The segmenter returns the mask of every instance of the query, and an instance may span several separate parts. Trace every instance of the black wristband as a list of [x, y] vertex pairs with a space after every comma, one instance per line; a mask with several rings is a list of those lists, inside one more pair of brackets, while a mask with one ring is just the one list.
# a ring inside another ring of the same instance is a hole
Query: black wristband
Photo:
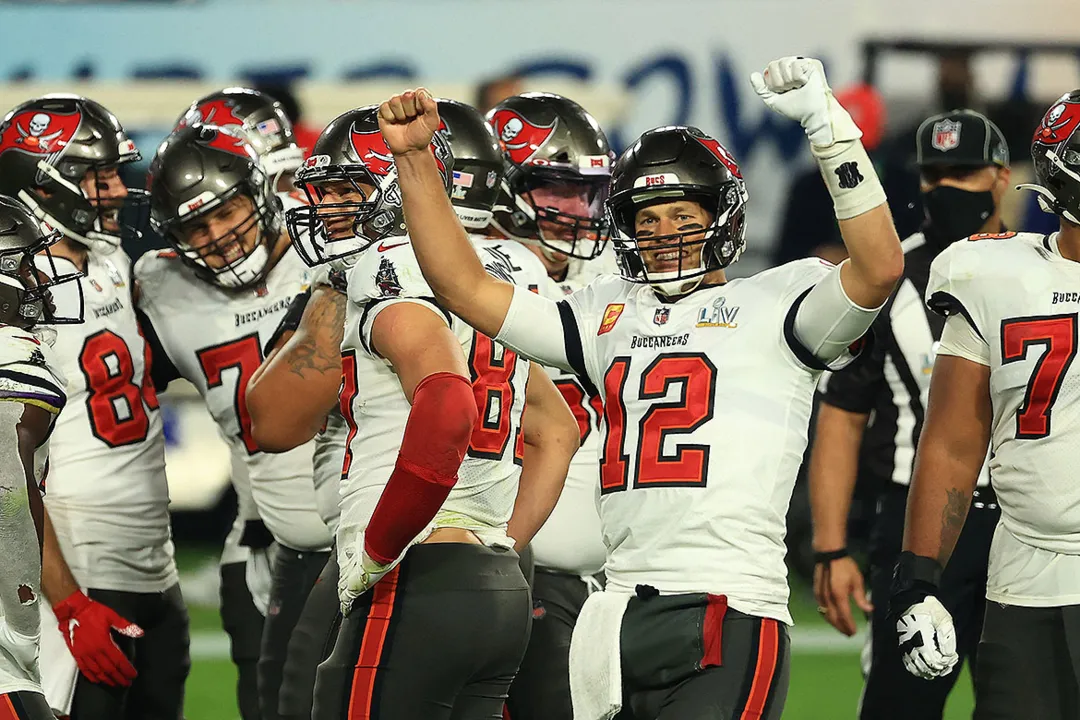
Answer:
[[905, 551], [900, 554], [895, 568], [890, 592], [889, 613], [894, 617], [903, 612], [909, 607], [936, 593], [939, 586], [943, 567], [934, 559], [917, 555], [909, 551]]
[[844, 547], [837, 550], [822, 552], [814, 552], [814, 564], [830, 563], [832, 561], [851, 556], [847, 547]]

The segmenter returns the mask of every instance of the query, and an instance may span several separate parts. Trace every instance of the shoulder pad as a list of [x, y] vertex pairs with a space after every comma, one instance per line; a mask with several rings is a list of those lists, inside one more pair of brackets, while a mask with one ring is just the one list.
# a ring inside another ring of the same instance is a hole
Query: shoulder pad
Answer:
[[63, 378], [59, 371], [51, 347], [31, 332], [10, 326], [0, 326], [0, 400], [25, 402], [39, 406], [53, 413], [58, 413], [66, 400]]
[[348, 290], [350, 300], [358, 304], [379, 300], [403, 297], [429, 298], [434, 295], [422, 274], [407, 238], [390, 238], [363, 252], [360, 258], [348, 272]]

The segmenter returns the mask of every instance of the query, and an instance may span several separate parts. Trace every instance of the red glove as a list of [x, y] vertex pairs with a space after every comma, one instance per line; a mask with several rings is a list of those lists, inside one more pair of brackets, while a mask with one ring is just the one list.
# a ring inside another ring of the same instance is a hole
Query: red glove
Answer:
[[53, 611], [59, 622], [59, 629], [82, 674], [93, 682], [113, 686], [129, 687], [137, 674], [135, 668], [112, 638], [111, 632], [115, 631], [130, 638], [141, 638], [144, 632], [139, 626], [126, 620], [108, 607], [92, 600], [80, 591], [76, 591], [64, 600], [53, 606]]

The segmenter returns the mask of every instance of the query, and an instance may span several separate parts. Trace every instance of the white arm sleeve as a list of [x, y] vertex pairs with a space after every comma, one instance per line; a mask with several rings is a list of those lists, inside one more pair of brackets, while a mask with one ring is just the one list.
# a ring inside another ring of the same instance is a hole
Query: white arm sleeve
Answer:
[[567, 371], [580, 374], [584, 372], [582, 367], [576, 368], [571, 360], [572, 355], [581, 356], [581, 343], [577, 328], [577, 322], [569, 305], [565, 300], [557, 303], [519, 286], [515, 286], [511, 303], [499, 332], [495, 339], [520, 354], [543, 365], [557, 367]]
[[951, 355], [960, 357], [990, 367], [990, 348], [984, 339], [978, 335], [972, 326], [962, 315], [957, 313], [949, 316], [946, 320], [937, 352], [938, 355]]
[[827, 364], [841, 357], [847, 350], [849, 346], [865, 334], [884, 305], [871, 309], [864, 308], [851, 301], [844, 290], [840, 278], [840, 271], [847, 259], [815, 285], [805, 297], [796, 312], [793, 329], [797, 339], [815, 358]]

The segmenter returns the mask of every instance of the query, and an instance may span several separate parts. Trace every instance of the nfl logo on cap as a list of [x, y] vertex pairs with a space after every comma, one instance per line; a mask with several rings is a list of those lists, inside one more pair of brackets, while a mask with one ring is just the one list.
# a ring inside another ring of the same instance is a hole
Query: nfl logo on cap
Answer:
[[955, 148], [959, 145], [961, 129], [961, 122], [945, 119], [934, 124], [931, 135], [931, 146], [939, 151], [946, 152]]

